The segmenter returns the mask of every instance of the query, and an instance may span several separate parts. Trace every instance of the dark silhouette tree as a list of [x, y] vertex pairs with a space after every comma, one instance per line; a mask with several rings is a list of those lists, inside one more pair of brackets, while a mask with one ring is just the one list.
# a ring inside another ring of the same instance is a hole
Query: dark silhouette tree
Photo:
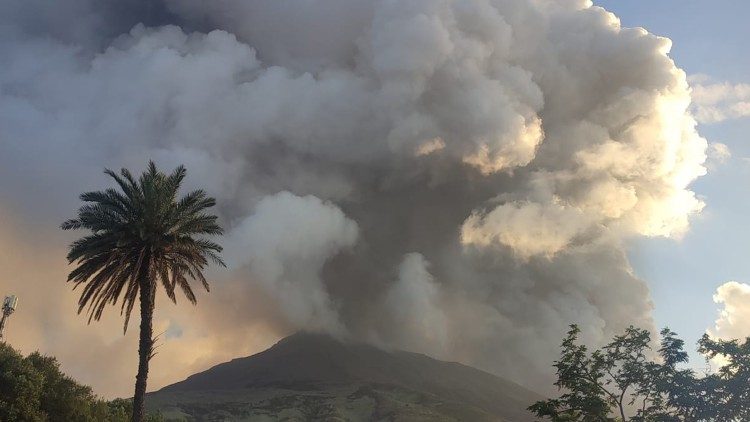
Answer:
[[561, 358], [554, 363], [558, 379], [555, 384], [563, 392], [559, 397], [537, 402], [529, 408], [536, 416], [558, 422], [567, 421], [634, 421], [643, 422], [716, 421], [737, 422], [750, 420], [750, 338], [744, 342], [715, 340], [704, 334], [699, 343], [698, 351], [708, 359], [719, 357], [725, 362], [717, 372], [698, 375], [691, 369], [679, 368], [688, 361], [688, 354], [683, 350], [684, 344], [670, 329], [662, 329], [660, 347], [656, 354], [650, 353], [651, 337], [648, 331], [632, 327], [602, 348], [589, 353], [586, 347], [578, 342], [579, 328], [573, 324], [562, 344]]
[[120, 188], [83, 193], [79, 198], [86, 203], [78, 210], [77, 217], [62, 223], [62, 230], [83, 229], [91, 232], [71, 244], [67, 259], [77, 267], [70, 272], [68, 279], [76, 287], [83, 286], [78, 305], [78, 313], [86, 311], [90, 321], [99, 320], [107, 304], [115, 305], [121, 300], [121, 313], [124, 317], [124, 332], [127, 328], [132, 310], [137, 300], [140, 305], [139, 363], [133, 400], [133, 421], [142, 421], [145, 413], [145, 396], [150, 359], [154, 355], [152, 324], [157, 284], [161, 284], [167, 296], [176, 304], [175, 290], [179, 288], [191, 303], [196, 304], [196, 297], [188, 280], [199, 280], [208, 292], [209, 286], [203, 271], [210, 261], [224, 267], [219, 254], [223, 248], [204, 237], [223, 234], [223, 230], [217, 223], [217, 217], [207, 212], [216, 202], [199, 189], [178, 199], [178, 194], [186, 173], [185, 167], [180, 166], [168, 175], [159, 171], [154, 163], [150, 162], [146, 171], [136, 180], [127, 169], [122, 169], [119, 175], [109, 169], [104, 172], [112, 178]]
[[698, 351], [709, 358], [721, 357], [725, 364], [714, 374], [705, 380], [703, 390], [711, 392], [708, 396], [705, 405], [708, 409], [707, 413], [716, 420], [725, 421], [750, 421], [750, 337], [743, 342], [736, 340], [714, 340], [705, 334], [699, 341], [699, 347]]

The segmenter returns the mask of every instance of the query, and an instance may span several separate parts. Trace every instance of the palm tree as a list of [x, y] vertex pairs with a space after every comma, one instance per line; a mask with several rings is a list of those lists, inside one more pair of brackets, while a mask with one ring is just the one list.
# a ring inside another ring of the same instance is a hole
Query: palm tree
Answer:
[[200, 236], [222, 235], [223, 230], [217, 223], [217, 217], [205, 211], [216, 204], [203, 190], [196, 190], [178, 199], [178, 192], [187, 170], [181, 165], [168, 175], [159, 171], [153, 162], [149, 162], [148, 168], [137, 181], [127, 169], [122, 169], [119, 175], [109, 169], [104, 172], [114, 179], [121, 190], [112, 189], [83, 193], [79, 198], [86, 203], [79, 210], [76, 217], [61, 224], [62, 230], [85, 229], [91, 232], [71, 244], [67, 258], [69, 263], [77, 265], [69, 274], [68, 281], [74, 283], [74, 289], [83, 284], [78, 306], [78, 314], [86, 310], [89, 317], [88, 322], [99, 320], [107, 304], [115, 305], [122, 296], [121, 313], [124, 317], [124, 333], [137, 298], [140, 303], [140, 324], [139, 363], [133, 402], [133, 421], [142, 422], [145, 412], [145, 396], [150, 359], [154, 355], [152, 325], [157, 285], [160, 281], [167, 296], [176, 304], [175, 288], [179, 287], [190, 302], [196, 304], [196, 297], [187, 279], [199, 280], [208, 292], [209, 286], [203, 272], [209, 261], [224, 267], [220, 256], [221, 246]]

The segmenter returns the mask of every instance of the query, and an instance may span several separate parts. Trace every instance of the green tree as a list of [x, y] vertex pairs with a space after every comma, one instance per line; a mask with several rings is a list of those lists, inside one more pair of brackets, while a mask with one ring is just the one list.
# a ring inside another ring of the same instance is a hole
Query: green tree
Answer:
[[45, 414], [50, 416], [49, 420], [60, 421], [86, 421], [93, 420], [97, 413], [97, 398], [90, 387], [80, 384], [60, 371], [59, 364], [55, 358], [39, 354], [35, 352], [25, 358], [42, 376], [43, 382], [39, 394], [40, 410]]
[[[105, 405], [106, 422], [126, 422], [132, 420], [132, 411], [133, 407], [131, 399], [123, 399], [119, 398], [102, 404]], [[164, 417], [158, 412], [145, 415], [145, 422], [161, 422], [165, 421]]]
[[32, 364], [16, 351], [0, 341], [0, 421], [45, 421], [45, 415], [40, 408], [40, 397], [44, 379], [43, 375], [36, 370]]
[[581, 330], [573, 324], [562, 344], [561, 358], [554, 364], [558, 378], [555, 384], [562, 392], [560, 397], [537, 402], [528, 408], [537, 416], [555, 421], [636, 421], [640, 422], [701, 421], [750, 421], [750, 338], [744, 342], [713, 340], [706, 335], [700, 340], [698, 351], [708, 359], [720, 357], [727, 362], [717, 372], [697, 376], [693, 370], [679, 367], [689, 361], [683, 342], [669, 329], [662, 330], [660, 345], [654, 360], [650, 350], [651, 340], [649, 331], [631, 327], [604, 347], [591, 353], [577, 341]]
[[[54, 357], [44, 356], [36, 352], [24, 357], [5, 343], [0, 342], [0, 421], [59, 422], [126, 422], [132, 418], [132, 404], [130, 400], [117, 399], [111, 402], [106, 402], [95, 395], [90, 387], [80, 384], [60, 371], [59, 364]], [[149, 415], [146, 420], [150, 422], [160, 422], [164, 420], [159, 414]]]
[[68, 281], [83, 287], [80, 295], [78, 313], [85, 311], [89, 314], [89, 323], [100, 318], [107, 304], [115, 305], [120, 299], [125, 331], [136, 300], [140, 305], [139, 363], [133, 400], [133, 421], [143, 421], [145, 413], [145, 397], [150, 358], [154, 355], [152, 324], [157, 284], [161, 284], [168, 297], [176, 303], [175, 289], [179, 288], [191, 303], [196, 304], [196, 298], [188, 279], [199, 280], [207, 291], [209, 286], [203, 272], [209, 261], [224, 266], [219, 254], [223, 248], [204, 237], [223, 234], [215, 216], [206, 211], [216, 204], [203, 190], [196, 190], [178, 199], [179, 190], [186, 174], [185, 168], [180, 166], [168, 175], [159, 171], [154, 163], [150, 162], [147, 170], [136, 180], [127, 169], [122, 169], [119, 174], [109, 170], [104, 171], [115, 181], [119, 188], [84, 193], [79, 198], [86, 203], [78, 210], [77, 217], [62, 223], [62, 230], [85, 229], [91, 233], [72, 243], [67, 257], [68, 262], [77, 266], [69, 274]]

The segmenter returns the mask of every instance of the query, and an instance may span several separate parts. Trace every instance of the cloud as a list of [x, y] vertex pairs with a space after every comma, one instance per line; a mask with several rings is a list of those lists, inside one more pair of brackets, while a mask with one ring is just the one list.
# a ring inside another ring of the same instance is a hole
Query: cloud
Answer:
[[697, 120], [701, 123], [706, 124], [718, 123], [723, 121], [744, 118], [750, 116], [750, 84], [744, 83], [716, 82], [703, 75], [696, 75], [691, 77], [691, 83], [693, 104], [692, 108]]
[[730, 159], [732, 155], [731, 151], [727, 145], [719, 142], [713, 142], [709, 144], [707, 152], [707, 168], [713, 169], [725, 163]]
[[750, 285], [734, 281], [730, 281], [718, 287], [713, 297], [714, 302], [721, 306], [722, 308], [713, 328], [708, 331], [711, 336], [724, 339], [743, 339], [750, 336]]
[[[151, 157], [162, 167], [188, 164], [187, 188], [202, 187], [217, 199], [231, 270], [213, 272], [214, 289], [199, 298], [199, 307], [159, 307], [158, 330], [167, 331], [150, 386], [155, 388], [225, 359], [254, 352], [278, 338], [302, 327], [323, 330], [461, 361], [539, 388], [549, 383], [550, 367], [568, 323], [578, 322], [593, 345], [632, 323], [650, 328], [652, 306], [646, 284], [634, 275], [623, 248], [630, 239], [645, 236], [680, 237], [704, 205], [689, 188], [705, 171], [707, 142], [697, 133], [686, 76], [667, 55], [671, 42], [640, 29], [622, 28], [617, 17], [585, 0], [405, 0], [401, 1], [345, 0], [159, 1], [151, 2], [74, 0], [58, 13], [41, 2], [0, 0], [11, 12], [0, 17], [0, 181], [0, 206], [3, 228], [23, 227], [2, 246], [20, 252], [4, 257], [3, 272], [20, 273], [7, 288], [20, 293], [23, 308], [14, 317], [14, 344], [60, 356], [64, 368], [105, 394], [128, 395], [132, 387], [135, 333], [121, 338], [116, 311], [100, 324], [87, 328], [74, 313], [75, 297], [65, 286], [64, 250], [70, 239], [56, 228], [76, 207], [79, 192], [108, 186], [101, 168], [129, 167], [137, 173]], [[85, 340], [87, 355], [75, 354]]]

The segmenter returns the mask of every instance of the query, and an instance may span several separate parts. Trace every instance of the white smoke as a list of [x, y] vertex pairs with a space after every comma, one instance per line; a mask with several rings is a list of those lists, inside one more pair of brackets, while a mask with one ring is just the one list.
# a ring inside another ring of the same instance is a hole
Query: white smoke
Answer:
[[[645, 283], [634, 276], [624, 252], [623, 243], [635, 236], [680, 236], [703, 206], [688, 185], [705, 172], [706, 142], [695, 130], [686, 75], [669, 58], [670, 41], [637, 29], [622, 28], [616, 17], [584, 0], [323, 0], [181, 1], [73, 2], [86, 21], [74, 26], [68, 14], [41, 13], [42, 4], [10, 1], [13, 12], [0, 19], [0, 176], [0, 206], [28, 220], [55, 223], [70, 217], [78, 193], [105, 183], [97, 176], [102, 166], [140, 168], [151, 157], [164, 167], [187, 163], [191, 182], [217, 197], [222, 220], [229, 232], [225, 242], [238, 278], [269, 297], [274, 310], [233, 320], [240, 325], [265, 317], [270, 326], [323, 330], [462, 361], [534, 386], [546, 385], [560, 337], [569, 323], [582, 324], [586, 338], [597, 342], [631, 324], [651, 326], [651, 303]], [[228, 337], [217, 323], [202, 337], [184, 326], [184, 338]], [[231, 309], [248, 309], [253, 298], [231, 294]]]
[[461, 238], [462, 244], [482, 249], [491, 247], [495, 242], [508, 247], [521, 258], [526, 259], [535, 255], [543, 255], [550, 257], [571, 245], [576, 237], [583, 234], [590, 224], [590, 219], [583, 215], [580, 209], [556, 204], [545, 206], [538, 203], [523, 203], [513, 202], [498, 206], [484, 216], [474, 214], [467, 219], [462, 227]]
[[385, 308], [389, 319], [388, 323], [402, 327], [398, 332], [397, 344], [405, 349], [428, 350], [437, 356], [446, 353], [448, 334], [448, 322], [444, 309], [441, 289], [427, 269], [429, 265], [420, 253], [408, 253], [404, 258], [399, 268], [398, 278], [388, 291], [385, 301]]
[[235, 266], [248, 265], [251, 279], [260, 283], [278, 303], [284, 314], [293, 325], [310, 329], [325, 330], [341, 335], [345, 329], [339, 324], [337, 312], [320, 278], [320, 273], [326, 261], [356, 242], [358, 230], [356, 223], [349, 219], [334, 205], [325, 203], [313, 196], [299, 197], [286, 191], [263, 199], [257, 205], [255, 213], [236, 226], [228, 242], [229, 254]]

